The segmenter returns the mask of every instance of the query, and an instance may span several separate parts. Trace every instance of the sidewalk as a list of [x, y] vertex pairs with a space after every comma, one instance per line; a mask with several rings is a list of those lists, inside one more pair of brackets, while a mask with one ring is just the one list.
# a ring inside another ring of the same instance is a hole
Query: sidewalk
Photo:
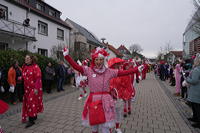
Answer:
[[[124, 133], [192, 133], [190, 126], [186, 124], [183, 117], [179, 113], [179, 112], [160, 84], [155, 78], [153, 74], [148, 74], [147, 79], [143, 81], [138, 84], [137, 89], [136, 99], [132, 106], [132, 114], [127, 118], [123, 120], [122, 129]], [[76, 91], [71, 93], [66, 93], [66, 94], [55, 99], [44, 103], [45, 108], [44, 113], [40, 114], [37, 121], [35, 125], [25, 130], [25, 125], [20, 123], [20, 113], [10, 116], [0, 120], [0, 124], [7, 133], [90, 133], [90, 129], [85, 127], [81, 126], [81, 113], [83, 106], [84, 101], [77, 101], [80, 92]]]

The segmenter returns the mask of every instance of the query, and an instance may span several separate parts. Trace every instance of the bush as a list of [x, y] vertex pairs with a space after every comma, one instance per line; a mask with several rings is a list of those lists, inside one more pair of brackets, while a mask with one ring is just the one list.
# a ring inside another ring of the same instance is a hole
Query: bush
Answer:
[[24, 59], [27, 54], [34, 55], [38, 58], [37, 64], [40, 66], [42, 72], [44, 72], [45, 68], [46, 67], [48, 62], [51, 62], [53, 66], [54, 65], [58, 64], [56, 62], [56, 61], [51, 58], [46, 57], [35, 53], [31, 53], [27, 51], [19, 51], [9, 50], [7, 51], [0, 51], [0, 66], [3, 66], [6, 70], [7, 72], [8, 70], [12, 64], [14, 60], [18, 60], [19, 64], [19, 66], [22, 66], [24, 63]]

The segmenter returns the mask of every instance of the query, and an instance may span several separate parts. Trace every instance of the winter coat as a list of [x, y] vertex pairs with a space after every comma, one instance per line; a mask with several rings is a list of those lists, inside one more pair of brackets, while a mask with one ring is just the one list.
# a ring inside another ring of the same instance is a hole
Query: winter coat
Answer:
[[188, 100], [195, 103], [199, 103], [200, 105], [200, 66], [198, 66], [194, 68], [191, 72], [189, 76], [186, 80], [187, 83], [189, 83], [188, 96]]
[[26, 117], [36, 117], [38, 112], [43, 112], [43, 103], [42, 82], [41, 77], [42, 77], [40, 68], [39, 67], [37, 64], [34, 64], [30, 65], [24, 65], [22, 68], [22, 73], [24, 81], [24, 95], [23, 100], [22, 117], [22, 122], [24, 122], [26, 121]]
[[53, 67], [50, 67], [48, 65], [45, 69], [45, 79], [48, 80], [53, 80], [54, 78], [55, 71]]

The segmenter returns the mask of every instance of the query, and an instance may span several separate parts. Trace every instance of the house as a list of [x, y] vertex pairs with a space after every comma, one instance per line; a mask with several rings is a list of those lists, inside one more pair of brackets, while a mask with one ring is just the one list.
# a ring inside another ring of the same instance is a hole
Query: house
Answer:
[[112, 58], [118, 57], [119, 58], [123, 58], [123, 54], [122, 54], [113, 46], [108, 43], [104, 43], [102, 44], [106, 47], [106, 51], [109, 53], [108, 60]]
[[200, 38], [200, 29], [199, 31], [200, 24], [199, 19], [200, 21], [200, 9], [198, 9], [193, 16], [189, 22], [183, 34], [183, 58], [189, 58], [194, 54], [192, 53], [196, 53], [192, 50], [195, 50], [192, 48], [196, 47], [194, 45], [194, 40], [198, 38], [199, 36]]
[[38, 53], [45, 56], [49, 56], [57, 58], [60, 58], [62, 48], [69, 45], [69, 35], [71, 27], [67, 24], [60, 18], [61, 12], [45, 2], [41, 0], [0, 0], [0, 11], [4, 10], [3, 13], [0, 13], [0, 34], [1, 32], [0, 41], [0, 49], [3, 50], [9, 49], [22, 50], [27, 50], [34, 53]]
[[166, 59], [166, 61], [173, 64], [174, 62], [175, 64], [175, 60], [176, 61], [183, 58], [183, 51], [170, 51], [169, 53], [165, 55]]
[[116, 50], [120, 50], [119, 51], [122, 55], [123, 53], [124, 59], [128, 59], [131, 58], [131, 54], [129, 50], [123, 45], [119, 45], [121, 46]]
[[189, 56], [192, 57], [192, 56], [198, 54], [196, 53], [200, 53], [200, 37], [199, 37], [195, 39], [190, 42], [189, 47]]
[[70, 47], [69, 45], [70, 53], [73, 57], [74, 55], [74, 58], [82, 60], [87, 58], [90, 57], [91, 50], [92, 50], [97, 47], [103, 47], [103, 46], [97, 37], [91, 32], [82, 26], [76, 23], [68, 18], [64, 21], [73, 28], [72, 29], [70, 33]]

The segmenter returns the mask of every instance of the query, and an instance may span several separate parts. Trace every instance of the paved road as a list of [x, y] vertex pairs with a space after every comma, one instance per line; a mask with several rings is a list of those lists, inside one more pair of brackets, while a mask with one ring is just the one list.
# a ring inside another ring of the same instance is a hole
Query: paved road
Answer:
[[[132, 114], [127, 118], [123, 120], [122, 129], [124, 133], [191, 133], [196, 131], [191, 130], [191, 127], [180, 114], [178, 110], [173, 102], [166, 93], [163, 88], [160, 84], [155, 78], [153, 74], [149, 74], [146, 80], [140, 82], [137, 86], [137, 92], [136, 101], [132, 103]], [[0, 125], [5, 129], [6, 133], [90, 133], [90, 129], [85, 127], [81, 126], [81, 111], [83, 107], [83, 101], [77, 101], [78, 94], [79, 95], [77, 91], [71, 93], [67, 93], [63, 96], [57, 97], [55, 99], [45, 102], [45, 109], [44, 113], [40, 114], [37, 121], [35, 125], [25, 130], [25, 125], [20, 122], [20, 113], [0, 119]]]

